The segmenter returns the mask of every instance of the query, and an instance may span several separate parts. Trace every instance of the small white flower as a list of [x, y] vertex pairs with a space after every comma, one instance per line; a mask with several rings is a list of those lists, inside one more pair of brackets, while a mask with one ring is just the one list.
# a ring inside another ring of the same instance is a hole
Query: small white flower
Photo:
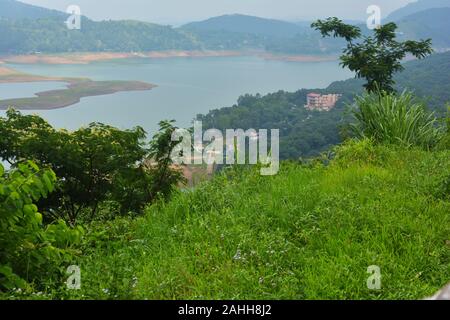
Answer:
[[132, 287], [135, 288], [136, 287], [138, 282], [138, 278], [135, 276], [133, 276], [132, 281]]
[[237, 251], [234, 257], [233, 256], [233, 260], [241, 260], [242, 258], [241, 254], [241, 250], [237, 250]]

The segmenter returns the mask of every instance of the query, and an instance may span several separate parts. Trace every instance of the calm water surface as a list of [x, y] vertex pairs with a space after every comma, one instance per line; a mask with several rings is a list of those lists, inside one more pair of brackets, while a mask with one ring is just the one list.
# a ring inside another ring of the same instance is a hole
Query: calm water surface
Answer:
[[[159, 85], [151, 91], [137, 92], [125, 92], [102, 96], [83, 98], [80, 103], [62, 109], [30, 112], [41, 115], [56, 127], [74, 129], [95, 121], [106, 123], [125, 129], [140, 125], [150, 133], [156, 131], [159, 120], [168, 119], [175, 119], [179, 127], [188, 127], [195, 116], [200, 113], [207, 113], [210, 109], [232, 106], [240, 95], [247, 93], [259, 93], [263, 94], [280, 90], [293, 91], [303, 88], [324, 88], [334, 81], [347, 79], [352, 76], [350, 72], [341, 68], [337, 62], [322, 62], [314, 63], [271, 61], [255, 57], [215, 57], [207, 58], [136, 59], [123, 61], [95, 63], [87, 65], [10, 65], [11, 67], [23, 72], [40, 75], [70, 77], [86, 77], [96, 80], [137, 80]], [[0, 99], [16, 98], [33, 96], [36, 92], [62, 88], [64, 84], [56, 82], [41, 82], [37, 83], [11, 84], [0, 84]]]

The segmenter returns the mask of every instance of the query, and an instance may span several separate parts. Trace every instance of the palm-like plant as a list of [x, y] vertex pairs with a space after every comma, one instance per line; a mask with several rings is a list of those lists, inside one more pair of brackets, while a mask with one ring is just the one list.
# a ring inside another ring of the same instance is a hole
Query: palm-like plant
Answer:
[[400, 144], [407, 147], [416, 146], [424, 147], [428, 149], [432, 147], [443, 137], [443, 129], [437, 125], [437, 120], [433, 113], [428, 113], [422, 103], [415, 101], [411, 93], [406, 91], [399, 95], [392, 93], [380, 92], [372, 94], [365, 94], [356, 98], [357, 109], [353, 111], [353, 115], [357, 123], [351, 124], [351, 130], [356, 137], [363, 138], [371, 138], [379, 143]]

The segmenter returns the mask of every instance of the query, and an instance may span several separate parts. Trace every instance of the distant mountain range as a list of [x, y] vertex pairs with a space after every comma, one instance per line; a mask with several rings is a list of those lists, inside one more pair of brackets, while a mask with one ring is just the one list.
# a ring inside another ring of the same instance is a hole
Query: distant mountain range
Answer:
[[407, 39], [420, 39], [431, 38], [433, 41], [433, 46], [436, 48], [446, 48], [450, 49], [450, 7], [446, 8], [439, 8], [429, 9], [412, 14], [398, 21], [400, 35], [399, 38], [404, 40]]
[[428, 9], [437, 8], [450, 7], [450, 0], [419, 0], [419, 1], [411, 3], [391, 13], [385, 20], [389, 22], [394, 21], [398, 21], [408, 16]]
[[[340, 39], [323, 39], [317, 31], [311, 29], [309, 21], [294, 23], [243, 15], [228, 15], [211, 18], [204, 21], [190, 23], [178, 28], [130, 20], [120, 21], [95, 21], [82, 17], [82, 30], [68, 30], [64, 24], [68, 14], [58, 11], [37, 7], [13, 0], [0, 0], [0, 54], [52, 53], [84, 51], [131, 52], [167, 50], [257, 50], [275, 53], [303, 55], [336, 54], [340, 52], [345, 43]], [[449, 24], [450, 0], [424, 0], [411, 4], [392, 13], [389, 19], [394, 19], [400, 26], [399, 38], [416, 39], [432, 38], [434, 46], [438, 49], [450, 48]]]

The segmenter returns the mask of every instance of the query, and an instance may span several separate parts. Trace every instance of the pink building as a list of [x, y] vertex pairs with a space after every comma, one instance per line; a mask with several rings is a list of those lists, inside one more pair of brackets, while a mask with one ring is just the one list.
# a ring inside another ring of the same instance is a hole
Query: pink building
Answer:
[[309, 93], [307, 96], [307, 103], [305, 107], [306, 108], [310, 110], [326, 111], [330, 111], [333, 107], [334, 108], [337, 102], [341, 96], [340, 94], [333, 94], [323, 95], [316, 93]]

